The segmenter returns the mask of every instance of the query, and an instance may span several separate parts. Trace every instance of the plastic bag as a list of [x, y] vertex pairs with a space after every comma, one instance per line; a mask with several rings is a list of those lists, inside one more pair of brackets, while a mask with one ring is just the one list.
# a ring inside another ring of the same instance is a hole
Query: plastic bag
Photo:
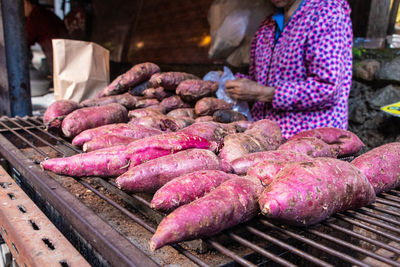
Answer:
[[234, 80], [236, 79], [232, 72], [228, 67], [224, 67], [224, 71], [221, 76], [219, 71], [212, 71], [208, 73], [204, 76], [203, 80], [208, 80], [217, 82], [219, 85], [218, 89], [216, 93], [217, 98], [220, 99], [227, 101], [229, 103], [233, 103], [234, 105], [232, 109], [243, 114], [247, 117], [250, 122], [252, 119], [248, 104], [246, 101], [238, 101], [233, 99], [229, 97], [225, 90], [225, 84], [227, 80]]

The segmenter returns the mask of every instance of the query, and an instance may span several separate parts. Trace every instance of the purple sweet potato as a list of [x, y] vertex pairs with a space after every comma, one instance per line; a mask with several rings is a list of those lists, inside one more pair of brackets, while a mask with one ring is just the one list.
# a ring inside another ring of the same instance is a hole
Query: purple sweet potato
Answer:
[[302, 138], [297, 138], [292, 140], [292, 139], [288, 141], [279, 147], [279, 150], [284, 151], [292, 151], [307, 155], [311, 157], [329, 157], [336, 158], [338, 154], [338, 150], [337, 147], [332, 146], [326, 143], [322, 140], [318, 138], [314, 137], [304, 137]]
[[354, 165], [364, 173], [374, 188], [376, 194], [383, 193], [400, 186], [400, 142], [395, 142], [380, 146], [369, 151], [361, 155], [354, 159], [351, 163]]
[[197, 122], [187, 127], [180, 130], [178, 131], [184, 133], [196, 135], [202, 137], [211, 142], [216, 142], [220, 143], [223, 139], [228, 133], [221, 125], [221, 124], [214, 122]]
[[331, 158], [316, 158], [311, 160], [288, 164], [277, 174], [272, 182], [260, 196], [259, 202], [262, 213], [266, 216], [293, 225], [305, 226], [317, 223], [325, 219], [332, 214], [349, 209], [356, 209], [374, 202], [376, 197], [372, 186], [364, 174], [353, 165], [347, 162]]
[[160, 68], [156, 65], [152, 63], [147, 62], [145, 63], [137, 64], [125, 73], [119, 76], [109, 85], [97, 94], [97, 98], [113, 95], [120, 94], [129, 90], [129, 88], [139, 84], [147, 80], [154, 74], [160, 72]]
[[101, 135], [93, 138], [89, 141], [83, 144], [83, 148], [82, 148], [84, 152], [89, 152], [109, 147], [120, 145], [126, 145], [132, 142], [138, 140], [135, 138], [112, 134], [108, 134], [104, 135]]
[[160, 86], [164, 88], [166, 90], [175, 92], [175, 91], [177, 87], [182, 81], [190, 79], [193, 80], [199, 80], [200, 78], [194, 75], [188, 73], [180, 72], [166, 72], [162, 73], [157, 73], [151, 76], [150, 81], [150, 85], [155, 88]]
[[169, 97], [162, 100], [160, 104], [161, 107], [163, 111], [163, 113], [167, 113], [172, 110], [180, 108], [187, 108], [191, 106], [186, 103], [184, 103], [180, 97], [176, 95]]
[[129, 167], [138, 165], [149, 160], [178, 152], [182, 150], [193, 148], [202, 148], [207, 149], [211, 146], [208, 141], [200, 137], [181, 133], [172, 133], [152, 136], [135, 141], [127, 145], [116, 146], [98, 150], [92, 152], [76, 155], [66, 158], [56, 158], [43, 161], [40, 165], [45, 169], [60, 174], [72, 176], [100, 176], [105, 177], [122, 175]]
[[201, 116], [196, 118], [196, 122], [200, 122], [213, 121], [213, 117], [211, 116]]
[[165, 124], [165, 120], [169, 119], [170, 118], [165, 115], [161, 114], [162, 115], [143, 116], [145, 117], [136, 118], [132, 118], [129, 122], [128, 125], [139, 125], [144, 126], [150, 128], [152, 128], [163, 131], [168, 131], [169, 129]]
[[188, 173], [200, 170], [217, 170], [221, 169], [221, 165], [217, 156], [211, 151], [203, 149], [192, 149], [179, 152], [175, 154], [162, 157], [152, 160], [131, 168], [125, 173], [117, 178], [116, 182], [117, 182], [119, 188], [131, 192], [154, 192], [168, 182], [175, 178]]
[[86, 100], [81, 102], [80, 105], [84, 107], [102, 106], [107, 105], [113, 103], [117, 103], [122, 105], [128, 109], [128, 110], [131, 109], [135, 108], [138, 98], [134, 96], [129, 93], [124, 93], [126, 94], [108, 96], [99, 98], [95, 98]]
[[217, 122], [224, 123], [231, 123], [231, 122], [247, 120], [247, 117], [241, 113], [236, 111], [230, 110], [218, 110], [214, 112], [213, 116], [213, 120]]
[[230, 134], [225, 137], [223, 142], [223, 146], [221, 150], [219, 156], [223, 161], [230, 164], [234, 160], [244, 156], [251, 153], [259, 152], [267, 150], [258, 140], [250, 135], [243, 133], [238, 133], [236, 134]]
[[188, 117], [194, 119], [196, 118], [195, 113], [193, 108], [177, 108], [179, 109], [175, 109], [167, 113], [167, 116], [177, 118], [184, 117]]
[[74, 137], [83, 131], [89, 129], [95, 128], [107, 124], [127, 122], [128, 118], [127, 115], [128, 113], [125, 107], [117, 103], [113, 103], [108, 105], [95, 107], [88, 107], [79, 109], [74, 111], [65, 117], [62, 123], [62, 130], [63, 134], [67, 137]]
[[143, 91], [143, 97], [149, 99], [154, 98], [160, 101], [167, 97], [171, 96], [171, 93], [167, 91], [165, 91], [163, 87], [158, 87], [156, 88], [149, 88]]
[[74, 155], [74, 156], [63, 158], [54, 158], [46, 160], [41, 163], [42, 168], [58, 174], [77, 177], [92, 176], [111, 177], [120, 175], [127, 171], [130, 161], [129, 156], [126, 152], [127, 147], [124, 145], [97, 150], [92, 152]]
[[132, 119], [133, 118], [139, 118], [147, 116], [154, 116], [163, 115], [162, 113], [152, 109], [148, 108], [142, 108], [138, 109], [130, 110], [128, 113], [128, 118]]
[[225, 101], [221, 99], [218, 99], [214, 97], [205, 97], [198, 101], [195, 106], [195, 112], [197, 116], [202, 116], [213, 115], [214, 112], [218, 110], [228, 109], [232, 109], [233, 108], [233, 104]]
[[146, 108], [154, 105], [158, 105], [159, 103], [160, 102], [156, 99], [154, 98], [152, 99], [144, 99], [138, 100], [135, 106], [135, 108]]
[[298, 138], [309, 137], [314, 137], [318, 138], [322, 140], [326, 143], [335, 147], [338, 147], [339, 151], [339, 156], [343, 156], [352, 155], [358, 152], [365, 146], [363, 142], [358, 138], [358, 136], [351, 132], [341, 129], [329, 127], [322, 127], [324, 128], [319, 128], [311, 130], [301, 132], [293, 136], [288, 140], [293, 140]]
[[81, 106], [77, 103], [71, 100], [58, 100], [51, 104], [46, 110], [43, 117], [43, 123], [45, 124], [46, 128], [51, 130], [56, 128], [60, 128], [61, 126], [62, 121], [66, 115], [70, 114], [72, 112], [77, 109], [81, 108]]
[[278, 148], [282, 143], [283, 139], [281, 131], [279, 125], [275, 121], [264, 119], [252, 123], [249, 127], [244, 133], [250, 135], [258, 140], [265, 148], [265, 150], [273, 150]]
[[151, 208], [166, 212], [176, 209], [178, 207], [191, 202], [205, 195], [227, 180], [238, 176], [230, 174], [217, 170], [207, 170], [203, 171], [198, 171], [186, 174], [176, 178], [168, 182], [155, 193], [151, 202]]
[[259, 180], [253, 177], [236, 177], [228, 180], [203, 197], [198, 199], [175, 210], [162, 220], [157, 229], [150, 242], [150, 249], [155, 250], [165, 245], [198, 238], [212, 236], [228, 228], [247, 221], [256, 216], [259, 210], [257, 201], [264, 188]]
[[282, 161], [287, 162], [303, 160], [307, 160], [311, 159], [308, 155], [302, 154], [290, 151], [278, 151], [274, 150], [272, 151], [266, 151], [253, 153], [245, 155], [244, 156], [234, 160], [231, 163], [231, 165], [235, 174], [242, 175], [246, 174], [249, 168], [260, 162], [270, 160]]
[[111, 134], [116, 135], [129, 137], [137, 139], [141, 139], [150, 136], [161, 134], [162, 132], [156, 129], [143, 126], [138, 126], [125, 123], [121, 123], [117, 124], [111, 124], [83, 131], [72, 140], [72, 144], [77, 146], [81, 146], [85, 143], [93, 139], [94, 137]]
[[188, 126], [193, 124], [196, 121], [193, 119], [188, 117], [184, 117], [176, 118], [168, 117], [170, 118], [164, 119], [162, 121], [163, 123], [165, 128], [174, 132], [184, 128]]
[[233, 133], [241, 133], [246, 131], [253, 123], [254, 122], [248, 121], [237, 121], [233, 122], [226, 124], [225, 128], [227, 127], [233, 129], [231, 130], [235, 132]]
[[[268, 185], [273, 181], [275, 177], [279, 172], [281, 170], [289, 163], [285, 161], [270, 160], [266, 160], [258, 163], [248, 169], [247, 175], [255, 177], [259, 179], [263, 182], [263, 184], [267, 186]], [[298, 161], [291, 161], [294, 162], [300, 162]]]
[[213, 81], [193, 80], [186, 80], [181, 82], [178, 86], [176, 90], [176, 94], [180, 96], [184, 101], [191, 102], [195, 102], [200, 99], [204, 97], [211, 96], [217, 92], [218, 88], [218, 83], [217, 83]]

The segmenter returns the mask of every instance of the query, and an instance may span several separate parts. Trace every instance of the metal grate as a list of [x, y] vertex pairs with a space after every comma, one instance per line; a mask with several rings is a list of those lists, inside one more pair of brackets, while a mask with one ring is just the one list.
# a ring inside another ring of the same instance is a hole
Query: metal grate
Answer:
[[[241, 265], [246, 266], [294, 266], [298, 265], [315, 266], [381, 266], [385, 264], [391, 266], [400, 266], [400, 190], [393, 190], [387, 193], [379, 195], [375, 204], [353, 211], [342, 212], [317, 225], [307, 228], [298, 228], [280, 224], [269, 220], [261, 216], [247, 223], [228, 230], [217, 236], [202, 240], [209, 248], [230, 259], [220, 265], [229, 266]], [[38, 161], [32, 162], [32, 167], [22, 165], [23, 160], [18, 152], [26, 148], [31, 148], [43, 159], [49, 157], [48, 147], [59, 157], [63, 157], [82, 152], [65, 140], [49, 133], [44, 130], [40, 119], [35, 117], [15, 118], [1, 117], [0, 122], [0, 153], [25, 176], [30, 179], [32, 175], [27, 169], [38, 169]], [[151, 210], [149, 201], [137, 194], [127, 194], [117, 188], [113, 179], [97, 179], [100, 185], [123, 200], [123, 205], [117, 203], [101, 191], [82, 179], [75, 178], [79, 183], [127, 216], [135, 223], [140, 225], [147, 231], [152, 233], [156, 230], [146, 219], [159, 221], [165, 214]], [[204, 266], [214, 265], [201, 255], [187, 249], [185, 244], [171, 246], [199, 266]], [[98, 245], [100, 254], [109, 262], [125, 255], [105, 255]], [[35, 179], [53, 179], [45, 172], [38, 170], [39, 176]], [[109, 247], [118, 241], [106, 239], [101, 241]], [[88, 227], [80, 235], [87, 236], [89, 231], [99, 231]], [[137, 211], [145, 215], [144, 219], [133, 211]], [[77, 218], [78, 222], [84, 218]]]

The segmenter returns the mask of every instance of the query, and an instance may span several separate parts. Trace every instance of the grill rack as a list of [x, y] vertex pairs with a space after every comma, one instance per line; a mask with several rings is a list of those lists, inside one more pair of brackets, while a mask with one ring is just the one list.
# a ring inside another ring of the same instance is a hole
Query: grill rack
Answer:
[[[343, 266], [355, 265], [360, 266], [380, 266], [384, 264], [391, 266], [400, 266], [400, 190], [391, 190], [390, 192], [379, 195], [375, 204], [353, 211], [342, 212], [317, 225], [307, 228], [301, 228], [291, 227], [270, 221], [261, 216], [248, 223], [223, 232], [223, 236], [228, 237], [229, 242], [222, 242], [216, 237], [204, 239], [205, 243], [211, 248], [232, 259], [234, 262], [224, 265], [229, 266], [241, 265], [246, 266], [266, 266], [278, 264], [282, 266], [310, 265], [319, 266], [334, 266], [339, 264]], [[45, 159], [50, 157], [38, 144], [49, 147], [63, 157], [82, 152], [74, 147], [67, 141], [44, 130], [41, 119], [36, 117], [1, 117], [0, 122], [0, 152], [11, 164], [20, 165], [17, 171], [26, 173], [26, 169], [20, 161], [7, 142], [5, 135], [10, 135], [22, 141], [25, 146], [31, 148]], [[155, 229], [148, 223], [133, 212], [117, 203], [82, 179], [74, 179], [148, 231], [154, 233]], [[130, 199], [129, 203], [137, 203], [146, 208], [150, 209], [150, 204], [147, 200], [136, 194], [129, 195], [118, 189], [112, 179], [103, 179], [101, 183], [124, 199]], [[201, 259], [201, 256], [179, 245], [171, 246], [199, 266], [209, 266], [209, 263]], [[108, 255], [98, 248], [100, 254], [112, 265], [120, 259], [121, 255]], [[235, 249], [231, 249], [232, 243], [236, 246], [252, 252], [247, 256], [239, 255]], [[103, 240], [108, 246], [112, 246], [111, 240]], [[60, 149], [60, 145], [64, 146], [70, 150], [67, 154], [65, 149]], [[37, 168], [39, 162], [34, 162]], [[40, 174], [46, 176], [45, 171]], [[163, 214], [158, 213], [162, 218]]]

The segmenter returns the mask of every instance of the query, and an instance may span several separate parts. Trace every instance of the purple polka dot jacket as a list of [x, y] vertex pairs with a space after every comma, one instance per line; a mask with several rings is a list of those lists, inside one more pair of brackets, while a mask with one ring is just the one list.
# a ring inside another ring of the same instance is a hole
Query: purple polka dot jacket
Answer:
[[293, 15], [285, 27], [279, 39], [275, 42], [275, 35], [276, 23], [271, 16], [265, 19], [258, 30], [252, 44], [249, 74], [251, 79], [263, 85], [274, 87], [275, 91], [272, 103], [255, 102], [251, 111], [253, 117], [256, 121], [265, 118], [277, 121], [280, 126], [285, 139], [301, 131], [321, 127], [333, 127], [347, 129], [348, 113], [348, 100], [352, 77], [352, 29], [350, 15], [350, 8], [346, 0], [304, 0], [302, 5]]

